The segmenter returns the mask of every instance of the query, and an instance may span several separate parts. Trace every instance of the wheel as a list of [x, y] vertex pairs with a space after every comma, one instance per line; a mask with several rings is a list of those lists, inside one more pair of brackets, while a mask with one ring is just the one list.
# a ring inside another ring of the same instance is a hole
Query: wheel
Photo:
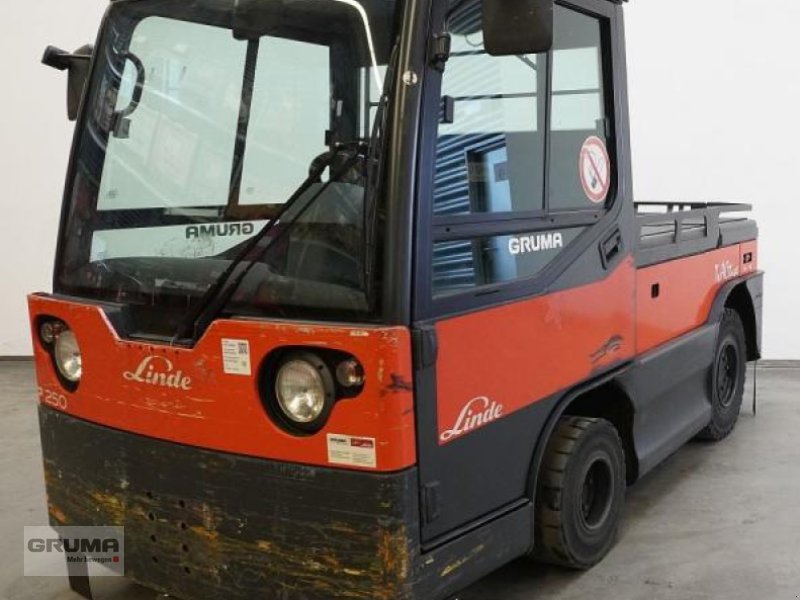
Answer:
[[626, 482], [624, 449], [616, 428], [604, 419], [568, 416], [561, 419], [548, 442], [540, 473], [535, 505], [535, 544], [531, 557], [540, 561], [576, 569], [587, 569], [599, 562], [608, 552], [614, 544], [623, 507]]
[[740, 316], [735, 310], [725, 309], [720, 325], [714, 357], [713, 369], [711, 375], [711, 405], [712, 411], [710, 423], [698, 434], [697, 439], [711, 441], [720, 441], [731, 433], [737, 423], [743, 396], [746, 373], [746, 346], [744, 329]]

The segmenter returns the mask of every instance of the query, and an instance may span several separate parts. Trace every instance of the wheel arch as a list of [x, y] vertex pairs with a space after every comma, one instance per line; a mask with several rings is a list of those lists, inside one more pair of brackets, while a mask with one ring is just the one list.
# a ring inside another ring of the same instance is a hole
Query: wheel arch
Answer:
[[728, 282], [718, 291], [709, 314], [708, 323], [720, 323], [725, 309], [733, 309], [740, 315], [745, 332], [746, 350], [748, 362], [761, 359], [761, 321], [763, 289], [763, 273], [757, 273], [744, 279], [738, 279]]
[[635, 411], [631, 398], [617, 380], [618, 376], [630, 367], [630, 362], [599, 377], [574, 388], [562, 396], [551, 412], [538, 439], [529, 471], [528, 490], [528, 497], [535, 499], [540, 470], [548, 442], [554, 431], [560, 418], [565, 415], [593, 417], [606, 419], [614, 425], [622, 439], [626, 462], [626, 477], [629, 484], [638, 478], [639, 468], [633, 435], [633, 422]]

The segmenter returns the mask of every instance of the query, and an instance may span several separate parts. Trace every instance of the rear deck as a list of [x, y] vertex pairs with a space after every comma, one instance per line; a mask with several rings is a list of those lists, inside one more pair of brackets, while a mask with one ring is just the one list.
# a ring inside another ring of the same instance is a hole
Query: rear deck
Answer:
[[747, 204], [729, 203], [671, 203], [641, 202], [635, 204], [636, 216], [639, 233], [636, 255], [637, 266], [642, 267], [705, 252], [743, 242], [758, 239], [758, 229], [756, 221], [744, 216], [728, 217], [724, 214], [751, 212], [752, 206]]

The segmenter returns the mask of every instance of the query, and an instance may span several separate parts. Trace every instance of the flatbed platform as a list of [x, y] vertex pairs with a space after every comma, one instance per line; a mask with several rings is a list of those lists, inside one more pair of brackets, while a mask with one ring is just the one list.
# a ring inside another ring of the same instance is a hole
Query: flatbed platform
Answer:
[[735, 203], [671, 203], [641, 202], [635, 204], [637, 225], [639, 233], [636, 255], [637, 266], [646, 266], [700, 253], [746, 241], [755, 240], [758, 236], [758, 229], [756, 221], [747, 217], [722, 217], [734, 213], [743, 213], [752, 211], [752, 205]]

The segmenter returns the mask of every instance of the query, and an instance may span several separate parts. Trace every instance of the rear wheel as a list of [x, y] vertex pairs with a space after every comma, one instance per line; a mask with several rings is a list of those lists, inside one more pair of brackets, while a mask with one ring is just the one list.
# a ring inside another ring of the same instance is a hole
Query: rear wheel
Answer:
[[722, 440], [730, 434], [737, 423], [743, 396], [746, 373], [746, 346], [744, 329], [740, 316], [735, 310], [725, 309], [721, 322], [715, 352], [713, 369], [711, 375], [711, 405], [712, 411], [710, 423], [697, 435], [698, 439], [712, 441]]
[[587, 569], [601, 560], [614, 544], [624, 502], [625, 486], [625, 459], [622, 443], [615, 427], [604, 419], [567, 416], [560, 420], [548, 443], [539, 478], [536, 500], [535, 545], [532, 555], [537, 560], [577, 569]]

